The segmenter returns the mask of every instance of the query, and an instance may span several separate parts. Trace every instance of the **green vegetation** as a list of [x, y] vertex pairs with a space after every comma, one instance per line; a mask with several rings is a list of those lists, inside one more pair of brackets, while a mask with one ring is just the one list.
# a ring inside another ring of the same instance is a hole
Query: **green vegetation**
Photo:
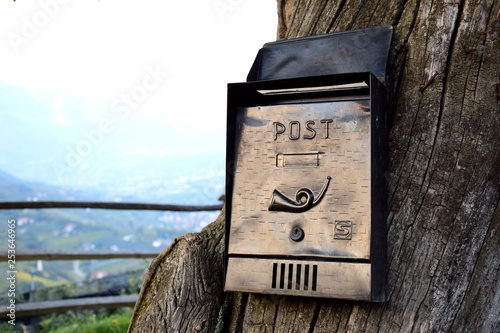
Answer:
[[86, 332], [101, 333], [127, 332], [131, 316], [132, 309], [128, 308], [121, 308], [111, 313], [108, 311], [104, 311], [97, 313], [91, 311], [87, 311], [77, 314], [70, 312], [63, 314], [55, 314], [43, 317], [40, 323], [39, 332], [44, 333], [82, 333]]
[[1, 322], [0, 325], [0, 332], [10, 333], [11, 332], [23, 332], [21, 325], [17, 324], [14, 326], [5, 322]]
[[[109, 333], [114, 333], [127, 332], [132, 312], [132, 308], [120, 308], [116, 310], [102, 310], [97, 312], [89, 310], [77, 313], [70, 311], [66, 313], [43, 316], [38, 327], [36, 327], [36, 332], [45, 333]], [[0, 323], [0, 332], [22, 332], [22, 325], [18, 322], [13, 326], [5, 322]]]

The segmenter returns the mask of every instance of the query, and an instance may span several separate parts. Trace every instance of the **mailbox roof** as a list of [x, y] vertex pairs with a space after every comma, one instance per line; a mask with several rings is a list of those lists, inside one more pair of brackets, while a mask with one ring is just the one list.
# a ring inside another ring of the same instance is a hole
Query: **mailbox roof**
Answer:
[[393, 32], [392, 26], [387, 25], [370, 28], [318, 35], [266, 43], [259, 51], [247, 78], [248, 81], [253, 81], [344, 73], [357, 72], [371, 72], [382, 82], [386, 83], [386, 65]]

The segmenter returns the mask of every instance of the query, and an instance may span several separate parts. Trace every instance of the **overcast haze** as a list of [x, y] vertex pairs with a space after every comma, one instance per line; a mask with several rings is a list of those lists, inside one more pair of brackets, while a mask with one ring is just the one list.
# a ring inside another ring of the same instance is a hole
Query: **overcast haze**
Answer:
[[223, 159], [225, 144], [226, 83], [244, 81], [258, 50], [264, 43], [275, 39], [277, 21], [276, 2], [267, 0], [225, 1], [140, 1], [95, 0], [75, 1], [41, 0], [37, 2], [25, 1], [3, 1], [0, 5], [0, 20], [2, 57], [0, 63], [0, 168], [22, 178], [33, 179], [38, 177], [34, 169], [40, 170], [46, 182], [74, 183], [77, 177], [97, 175], [106, 178], [106, 161], [124, 161], [124, 155], [138, 160], [143, 156], [174, 156], [204, 154]]

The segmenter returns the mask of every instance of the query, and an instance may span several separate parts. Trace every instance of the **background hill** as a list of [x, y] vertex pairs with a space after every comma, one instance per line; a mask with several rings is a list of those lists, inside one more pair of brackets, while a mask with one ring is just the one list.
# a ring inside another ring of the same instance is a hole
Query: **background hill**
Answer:
[[[0, 210], [0, 220], [4, 221], [13, 218], [17, 221], [16, 236], [16, 251], [35, 250], [79, 251], [85, 252], [98, 251], [160, 251], [169, 245], [174, 238], [185, 233], [198, 231], [217, 217], [218, 212], [180, 213], [174, 212], [134, 211], [90, 209], [36, 209], [32, 210]], [[68, 188], [59, 186], [21, 180], [4, 171], [0, 171], [0, 201], [89, 200], [196, 204], [207, 203], [218, 203], [217, 199], [222, 193], [222, 184], [212, 181], [224, 171], [213, 170], [197, 176], [145, 181], [141, 179], [130, 179], [124, 178], [119, 187], [120, 176], [118, 171], [115, 186], [110, 179], [105, 186], [90, 187], [76, 186]], [[98, 261], [94, 260], [77, 263], [61, 261], [29, 262], [17, 262], [19, 284], [17, 288], [28, 290], [32, 278], [39, 287], [104, 276], [147, 267], [149, 261], [141, 260], [112, 260]], [[3, 222], [0, 226], [0, 239], [7, 239], [7, 224]], [[0, 281], [0, 292], [5, 292], [7, 285], [7, 280], [1, 276]], [[7, 242], [3, 242], [1, 252], [7, 251]], [[4, 275], [7, 270], [4, 263], [0, 273]]]

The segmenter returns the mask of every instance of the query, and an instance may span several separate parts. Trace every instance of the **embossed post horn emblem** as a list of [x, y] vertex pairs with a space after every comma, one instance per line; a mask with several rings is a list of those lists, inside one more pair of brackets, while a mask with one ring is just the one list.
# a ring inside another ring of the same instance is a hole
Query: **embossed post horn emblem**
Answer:
[[310, 189], [306, 188], [299, 189], [296, 193], [296, 201], [292, 200], [276, 189], [273, 192], [270, 205], [268, 209], [270, 211], [277, 211], [298, 213], [307, 211], [318, 204], [323, 198], [328, 188], [331, 178], [329, 175], [326, 182], [323, 187], [319, 193], [317, 198], [315, 200], [313, 192]]

